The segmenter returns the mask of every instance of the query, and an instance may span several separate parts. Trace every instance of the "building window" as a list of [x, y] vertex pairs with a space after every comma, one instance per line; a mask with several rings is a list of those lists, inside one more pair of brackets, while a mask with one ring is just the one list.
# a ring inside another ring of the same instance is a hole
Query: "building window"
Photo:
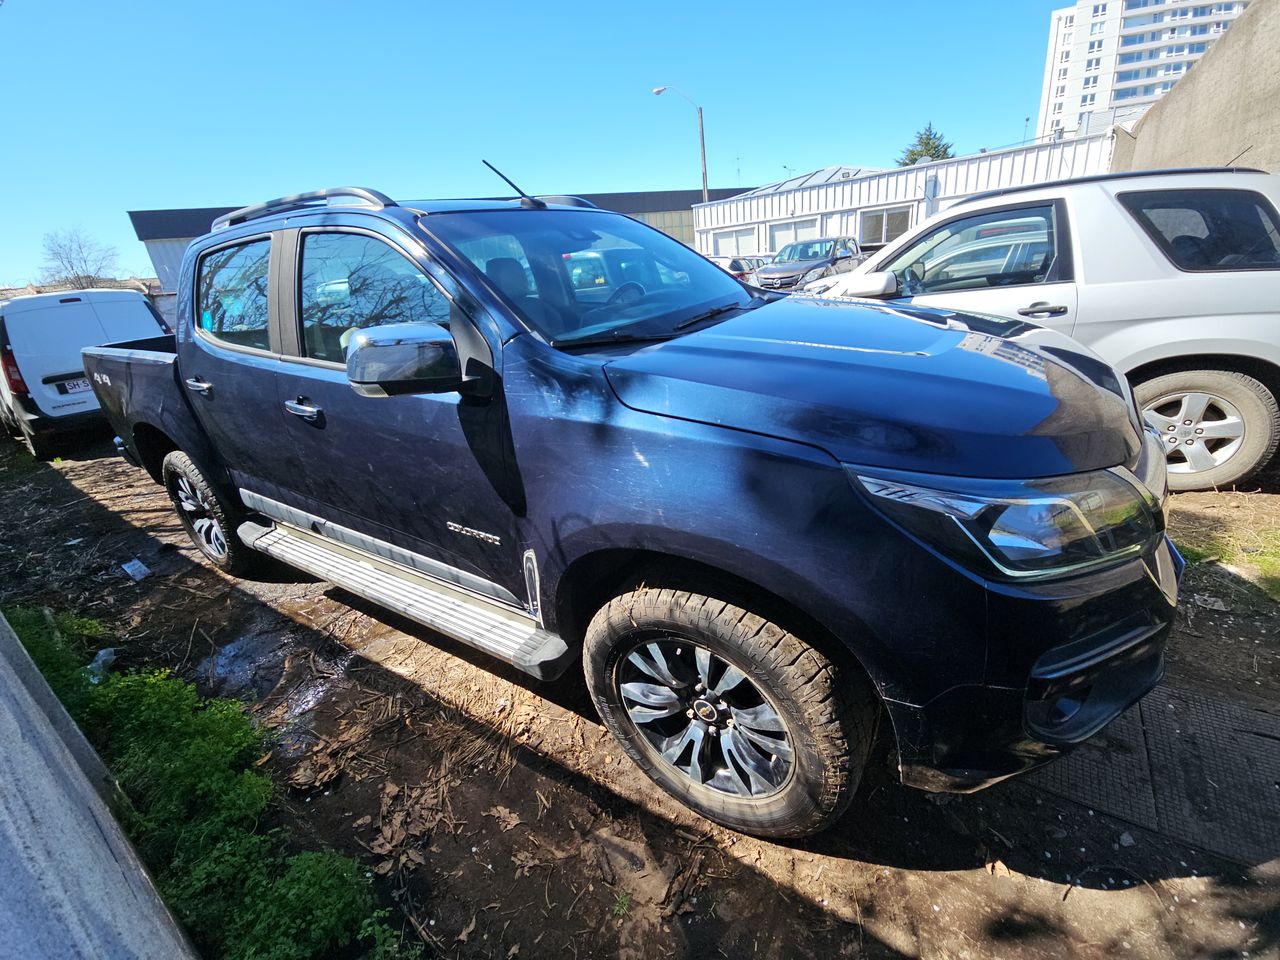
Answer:
[[859, 243], [864, 246], [873, 246], [886, 244], [906, 232], [910, 228], [912, 206], [901, 206], [862, 211], [859, 216]]
[[1105, 29], [1105, 23], [1100, 21], [1091, 24], [1090, 29], [1090, 35], [1097, 35], [1103, 33]]
[[1055, 90], [1055, 97], [1061, 98], [1061, 97], [1065, 96], [1066, 86], [1064, 85], [1058, 85]]
[[770, 251], [776, 253], [789, 243], [800, 241], [819, 239], [818, 219], [810, 219], [770, 225], [768, 229]]
[[1096, 93], [1089, 93], [1091, 94], [1082, 95], [1080, 99], [1080, 106], [1085, 107], [1094, 105], [1096, 98]]
[[1063, 107], [1063, 103], [1060, 101], [1054, 103], [1052, 109], [1052, 114], [1061, 114]]
[[1068, 72], [1067, 68], [1060, 68], [1058, 75], [1059, 80], [1066, 79]]
[[1067, 32], [1062, 35], [1060, 45], [1065, 46], [1070, 46], [1073, 36], [1072, 32]]
[[1087, 59], [1085, 66], [1085, 71], [1095, 71], [1100, 69], [1101, 58], [1097, 57]]
[[1070, 59], [1070, 51], [1066, 50], [1061, 53], [1060, 57], [1060, 61], [1064, 63], [1068, 62]]
[[1074, 15], [1066, 15], [1063, 20], [1063, 24], [1065, 27], [1069, 27], [1073, 26], [1074, 22]]
[[1094, 75], [1094, 76], [1085, 77], [1082, 84], [1082, 88], [1085, 89], [1096, 88], [1099, 80], [1098, 76]]
[[1091, 54], [1096, 53], [1101, 51], [1103, 44], [1102, 40], [1089, 41], [1087, 52]]
[[1059, 119], [1053, 119], [1051, 125], [1051, 129], [1056, 130], [1061, 129], [1062, 121]]
[[1105, 16], [1107, 9], [1107, 3], [1102, 3], [1100, 4], [1094, 4], [1092, 8], [1092, 17], [1095, 18]]

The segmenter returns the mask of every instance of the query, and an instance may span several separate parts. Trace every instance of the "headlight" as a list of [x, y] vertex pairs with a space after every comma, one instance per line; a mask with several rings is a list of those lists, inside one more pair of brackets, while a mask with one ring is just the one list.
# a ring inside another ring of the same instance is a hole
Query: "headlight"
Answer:
[[803, 274], [797, 284], [804, 284], [822, 278], [826, 273], [827, 269], [825, 266], [812, 269]]
[[899, 474], [867, 475], [848, 465], [846, 469], [870, 495], [878, 508], [917, 537], [976, 572], [989, 563], [1003, 577], [1018, 578], [1060, 575], [1139, 554], [1161, 528], [1156, 498], [1121, 473], [1107, 470], [1056, 478], [1021, 481], [980, 480]]

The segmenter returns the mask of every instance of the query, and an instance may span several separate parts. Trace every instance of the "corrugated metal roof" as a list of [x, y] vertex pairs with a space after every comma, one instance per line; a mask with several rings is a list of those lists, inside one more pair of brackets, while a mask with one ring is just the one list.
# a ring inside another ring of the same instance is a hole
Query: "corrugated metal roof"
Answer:
[[[785, 192], [825, 184], [858, 178], [884, 172], [883, 168], [876, 168], [841, 166], [830, 166], [771, 184], [766, 185], [738, 194], [739, 198]], [[711, 203], [719, 198], [712, 198]]]

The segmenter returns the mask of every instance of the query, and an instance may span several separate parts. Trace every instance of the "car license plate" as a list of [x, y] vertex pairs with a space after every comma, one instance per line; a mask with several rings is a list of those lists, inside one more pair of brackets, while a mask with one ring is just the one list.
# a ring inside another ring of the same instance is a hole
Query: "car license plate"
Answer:
[[86, 377], [59, 382], [56, 386], [59, 393], [66, 394], [85, 392], [92, 389], [90, 382]]

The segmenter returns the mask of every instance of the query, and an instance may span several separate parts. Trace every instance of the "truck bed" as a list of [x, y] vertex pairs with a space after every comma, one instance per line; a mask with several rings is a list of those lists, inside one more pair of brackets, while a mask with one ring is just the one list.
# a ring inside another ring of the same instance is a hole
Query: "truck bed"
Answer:
[[159, 466], [149, 462], [139, 449], [137, 437], [140, 424], [158, 430], [182, 449], [199, 450], [206, 445], [178, 376], [175, 336], [168, 335], [98, 347], [85, 348], [82, 352], [85, 371], [107, 419], [134, 459], [157, 476]]

